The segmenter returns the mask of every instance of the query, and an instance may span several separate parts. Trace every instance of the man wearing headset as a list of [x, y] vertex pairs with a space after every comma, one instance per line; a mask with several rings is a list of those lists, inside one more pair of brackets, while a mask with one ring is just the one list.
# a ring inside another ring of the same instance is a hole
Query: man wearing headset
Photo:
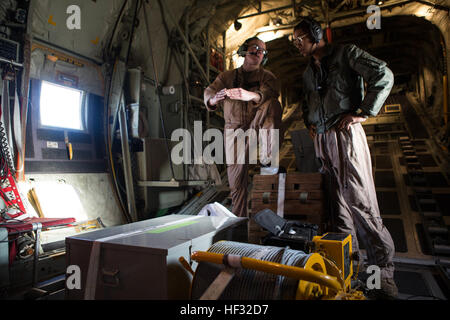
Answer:
[[[265, 43], [257, 37], [253, 37], [246, 40], [238, 51], [239, 55], [245, 57], [242, 67], [220, 73], [215, 80], [204, 92], [204, 101], [208, 111], [214, 111], [219, 107], [223, 107], [225, 124], [224, 131], [233, 131], [241, 129], [245, 132], [249, 129], [269, 129], [279, 129], [281, 125], [282, 109], [278, 101], [279, 91], [279, 85], [275, 76], [270, 71], [266, 70], [261, 66], [267, 61], [267, 53]], [[225, 151], [228, 159], [228, 154], [235, 154], [231, 164], [227, 160], [227, 172], [232, 197], [233, 213], [241, 217], [247, 217], [248, 179], [248, 163], [246, 158], [244, 164], [237, 162], [238, 154], [235, 143], [230, 140], [227, 144], [227, 134], [225, 134]], [[271, 157], [271, 139], [270, 135], [266, 142], [267, 153], [264, 162]], [[249, 146], [246, 142], [246, 157], [248, 157]], [[280, 138], [283, 133], [279, 133]]]
[[[381, 289], [371, 291], [376, 298], [395, 298], [398, 293], [394, 280], [394, 268], [393, 259], [395, 252], [394, 244], [390, 234], [384, 225], [380, 215], [372, 173], [371, 157], [362, 123], [370, 116], [376, 116], [387, 98], [393, 86], [393, 74], [384, 61], [379, 60], [354, 45], [332, 45], [324, 42], [322, 27], [312, 18], [306, 18], [294, 27], [293, 42], [303, 56], [310, 57], [310, 61], [303, 75], [303, 119], [314, 141], [317, 157], [321, 160], [322, 166], [321, 170], [328, 178], [331, 198], [333, 202], [332, 226], [340, 232], [352, 234], [353, 252], [359, 252], [358, 239], [365, 245], [369, 265], [378, 265], [381, 271]], [[364, 80], [367, 84], [367, 89], [364, 93]]]

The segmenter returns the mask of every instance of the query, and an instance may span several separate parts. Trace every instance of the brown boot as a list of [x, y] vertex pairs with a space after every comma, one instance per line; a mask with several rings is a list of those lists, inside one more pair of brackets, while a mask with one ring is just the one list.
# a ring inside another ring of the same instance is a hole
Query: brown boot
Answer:
[[398, 295], [398, 289], [396, 285], [394, 280], [391, 278], [387, 278], [383, 279], [383, 277], [381, 280], [380, 289], [378, 289], [368, 290], [367, 294], [367, 298], [371, 300], [393, 300], [397, 299]]

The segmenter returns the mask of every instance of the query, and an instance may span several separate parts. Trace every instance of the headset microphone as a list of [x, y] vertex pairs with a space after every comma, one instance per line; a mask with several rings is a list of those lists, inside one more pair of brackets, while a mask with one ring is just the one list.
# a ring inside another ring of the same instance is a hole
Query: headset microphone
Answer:
[[241, 50], [240, 52], [239, 50], [239, 54], [241, 57], [245, 57], [248, 54], [257, 56], [258, 52], [259, 51], [252, 51], [254, 52], [246, 51]]

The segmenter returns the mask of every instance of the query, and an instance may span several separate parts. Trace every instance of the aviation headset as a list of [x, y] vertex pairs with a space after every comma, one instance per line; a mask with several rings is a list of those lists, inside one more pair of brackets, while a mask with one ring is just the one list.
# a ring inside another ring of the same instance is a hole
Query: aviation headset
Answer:
[[[249, 42], [253, 40], [262, 40], [257, 37], [256, 36], [254, 37], [248, 38], [239, 48], [237, 52], [238, 55], [242, 57], [245, 57], [246, 53], [247, 54]], [[267, 62], [268, 61], [268, 57], [267, 52], [264, 56], [262, 61], [261, 64], [262, 65], [264, 66]]]
[[302, 29], [306, 26], [308, 29], [310, 35], [315, 43], [319, 43], [320, 41], [323, 37], [323, 31], [321, 26], [317, 21], [312, 18], [308, 17], [304, 17], [301, 21], [301, 22], [297, 24], [294, 30]]

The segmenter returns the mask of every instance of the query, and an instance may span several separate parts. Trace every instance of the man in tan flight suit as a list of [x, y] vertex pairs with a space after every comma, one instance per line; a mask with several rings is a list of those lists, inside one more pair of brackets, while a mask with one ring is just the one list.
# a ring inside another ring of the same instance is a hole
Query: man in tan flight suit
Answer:
[[[245, 132], [249, 129], [255, 129], [257, 133], [261, 129], [279, 129], [281, 125], [282, 108], [278, 100], [279, 92], [279, 86], [278, 82], [273, 74], [261, 66], [267, 58], [267, 53], [265, 43], [257, 37], [246, 39], [244, 44], [239, 48], [238, 54], [245, 57], [244, 63], [242, 67], [220, 73], [215, 80], [204, 92], [204, 101], [208, 111], [214, 111], [219, 107], [223, 107], [225, 124], [224, 131], [241, 129]], [[225, 151], [227, 155], [232, 152], [230, 148], [234, 148], [234, 161], [230, 164], [227, 160], [227, 171], [233, 206], [233, 213], [240, 217], [247, 217], [248, 177], [248, 163], [246, 159], [244, 165], [237, 160], [236, 144], [231, 141], [227, 142], [227, 134], [225, 134]], [[271, 143], [267, 142], [268, 155], [266, 159], [270, 158]], [[249, 146], [246, 141], [246, 158], [248, 157]], [[279, 138], [283, 133], [279, 132]]]

